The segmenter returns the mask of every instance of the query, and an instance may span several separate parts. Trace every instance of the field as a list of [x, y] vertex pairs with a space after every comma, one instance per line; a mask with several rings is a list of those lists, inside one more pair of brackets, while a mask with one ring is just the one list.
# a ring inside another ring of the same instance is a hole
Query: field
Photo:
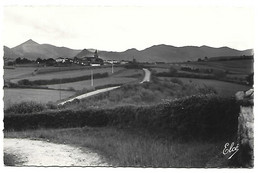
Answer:
[[31, 76], [34, 71], [37, 68], [33, 67], [17, 67], [19, 68], [11, 69], [4, 69], [4, 79], [10, 80], [11, 79], [24, 77], [29, 76]]
[[[5, 110], [7, 108], [14, 103], [18, 103], [24, 101], [34, 101], [40, 103], [47, 103], [50, 101], [55, 102], [60, 99], [60, 91], [56, 90], [38, 89], [13, 89], [5, 88], [4, 91], [4, 106]], [[71, 96], [76, 93], [72, 91], [61, 91], [61, 99], [63, 99]]]
[[[11, 81], [16, 83], [18, 81], [23, 79], [27, 79], [31, 81], [38, 80], [48, 80], [52, 79], [67, 78], [72, 78], [87, 75], [91, 75], [91, 70], [89, 69], [78, 69], [80, 70], [76, 70], [64, 71], [56, 72], [42, 73], [29, 76], [23, 78], [19, 77], [21, 78], [11, 80]], [[107, 72], [107, 73], [111, 74], [111, 68], [96, 68], [94, 69], [93, 70], [93, 74], [99, 73], [103, 73]], [[114, 70], [115, 73], [119, 71], [125, 69], [121, 67], [115, 67]]]
[[185, 63], [181, 63], [181, 65], [183, 65], [195, 68], [206, 69], [212, 68], [213, 69], [224, 70], [224, 71], [228, 70], [230, 72], [242, 74], [248, 74], [252, 73], [254, 69], [253, 68], [253, 60], [235, 60], [231, 61], [216, 61], [210, 62], [212, 61], [202, 62], [195, 62]]
[[[142, 77], [143, 72], [140, 70], [126, 69], [119, 72], [119, 69], [118, 72], [106, 78], [96, 79], [94, 79], [93, 85], [94, 83], [94, 87], [98, 87], [111, 84], [122, 84], [135, 82], [139, 80], [138, 78]], [[74, 82], [61, 84], [47, 85], [48, 88], [52, 88], [57, 89], [61, 88], [62, 89], [69, 89], [73, 88], [75, 90], [81, 90], [85, 88], [86, 89], [90, 89], [94, 88], [91, 86], [91, 80], [83, 80], [85, 81]]]
[[[205, 79], [184, 78], [183, 78], [176, 78], [179, 79], [184, 83], [194, 85], [197, 87], [201, 87], [205, 86], [214, 87], [212, 88], [216, 89], [217, 93], [221, 96], [227, 97], [231, 96], [231, 97], [235, 95], [236, 92], [241, 91], [245, 91], [251, 88], [248, 86], [238, 84], [227, 82], [215, 80]], [[172, 80], [172, 77], [160, 77], [160, 79]]]

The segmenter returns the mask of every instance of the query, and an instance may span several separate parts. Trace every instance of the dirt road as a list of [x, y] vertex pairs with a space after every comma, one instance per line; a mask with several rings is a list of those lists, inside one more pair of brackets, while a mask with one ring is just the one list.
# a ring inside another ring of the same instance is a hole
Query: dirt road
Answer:
[[[113, 90], [119, 88], [120, 88], [120, 86], [116, 86], [114, 87], [110, 87], [97, 90], [87, 93], [83, 94], [78, 96], [62, 102], [58, 104], [61, 105], [62, 105], [68, 102], [70, 102], [74, 100], [75, 99], [81, 99], [85, 98], [98, 94]], [[145, 73], [145, 75], [143, 79], [140, 83], [149, 82], [150, 82], [151, 74], [151, 72], [147, 69], [143, 68], [143, 69]]]
[[143, 69], [145, 73], [144, 79], [139, 83], [147, 82], [150, 82], [151, 74], [151, 72], [147, 69], [143, 68]]
[[43, 141], [25, 139], [5, 138], [4, 141], [4, 153], [9, 154], [16, 155], [20, 159], [22, 159], [18, 161], [23, 163], [16, 166], [110, 166], [106, 163], [105, 163], [97, 153], [94, 153], [89, 150], [85, 148], [83, 150], [79, 148], [67, 145], [61, 144], [56, 144]]

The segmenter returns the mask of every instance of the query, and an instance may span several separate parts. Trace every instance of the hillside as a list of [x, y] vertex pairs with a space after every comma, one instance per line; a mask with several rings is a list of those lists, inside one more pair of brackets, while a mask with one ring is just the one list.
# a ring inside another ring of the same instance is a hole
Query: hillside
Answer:
[[5, 48], [4, 51], [4, 59], [13, 60], [17, 58], [17, 57], [26, 58], [32, 60], [36, 60], [38, 57], [46, 59], [49, 58], [53, 58], [55, 59], [59, 57], [72, 57], [79, 53], [81, 51], [79, 50], [74, 50], [69, 48], [63, 47], [58, 47], [48, 44], [39, 44], [31, 39], [13, 48], [9, 49]]
[[[199, 59], [197, 58], [228, 56], [233, 56], [252, 55], [254, 50], [250, 49], [242, 51], [233, 49], [228, 47], [215, 48], [206, 46], [199, 46], [201, 47], [193, 46], [176, 47], [162, 44], [152, 46], [143, 50], [138, 50], [133, 48], [122, 52], [103, 51], [99, 51], [99, 57], [105, 60], [111, 59], [116, 60], [133, 60], [133, 58], [140, 62], [184, 62], [189, 60], [193, 61]], [[31, 39], [13, 48], [4, 47], [4, 60], [13, 60], [18, 57], [22, 57], [33, 60], [37, 59], [38, 57], [43, 58], [50, 58], [67, 57], [72, 58], [76, 56], [79, 58], [86, 56], [93, 56], [93, 49], [76, 50], [64, 47], [58, 47], [48, 44], [39, 44]]]
[[199, 58], [211, 57], [228, 56], [233, 56], [252, 55], [252, 49], [248, 50], [242, 51], [237, 50], [226, 47], [216, 48], [205, 46], [198, 47], [194, 46], [174, 47], [175, 46], [165, 45], [156, 45], [151, 47], [150, 47], [143, 50], [139, 51], [135, 49], [130, 49], [126, 51], [122, 52], [110, 52], [102, 51], [98, 53], [100, 53], [100, 57], [106, 59], [113, 59], [120, 60], [120, 58], [127, 60], [131, 60], [134, 58], [142, 62], [181, 62], [191, 60], [196, 60]]

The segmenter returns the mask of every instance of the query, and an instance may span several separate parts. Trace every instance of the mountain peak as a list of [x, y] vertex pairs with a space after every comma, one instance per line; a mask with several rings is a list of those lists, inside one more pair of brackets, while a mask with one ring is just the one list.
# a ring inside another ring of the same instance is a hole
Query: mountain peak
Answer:
[[22, 44], [39, 44], [31, 39], [30, 39], [25, 42]]

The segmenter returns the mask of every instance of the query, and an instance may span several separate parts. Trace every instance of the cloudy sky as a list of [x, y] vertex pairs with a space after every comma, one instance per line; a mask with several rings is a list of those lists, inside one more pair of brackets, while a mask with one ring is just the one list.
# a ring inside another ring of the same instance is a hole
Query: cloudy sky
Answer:
[[215, 7], [173, 6], [131, 6], [127, 7], [105, 6], [101, 7], [93, 6], [84, 7], [76, 6], [65, 6], [61, 7], [55, 6], [26, 6], [15, 6], [11, 7], [4, 7], [3, 22], [3, 44], [11, 48], [29, 39], [32, 39], [40, 44], [47, 43], [55, 45], [68, 47], [76, 49], [93, 48], [101, 50], [122, 51], [131, 48], [136, 48], [140, 50], [156, 44], [167, 44], [175, 46], [183, 46], [190, 45], [199, 46], [206, 45], [216, 47], [228, 46], [233, 48], [242, 50], [250, 48], [253, 48], [254, 38], [254, 14], [252, 9], [244, 7]]

